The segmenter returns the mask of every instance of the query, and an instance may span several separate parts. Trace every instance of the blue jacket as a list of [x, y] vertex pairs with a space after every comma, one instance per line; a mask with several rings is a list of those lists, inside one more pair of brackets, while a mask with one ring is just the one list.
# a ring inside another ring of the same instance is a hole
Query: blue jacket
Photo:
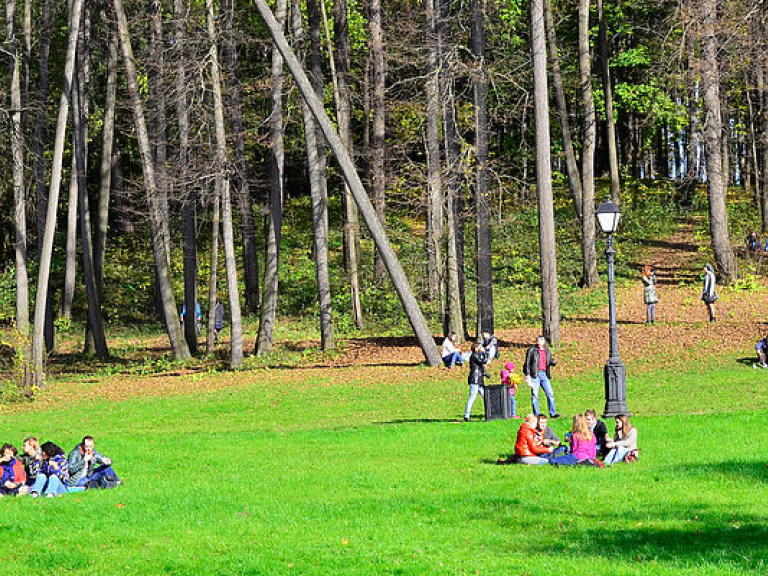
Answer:
[[7, 481], [15, 482], [15, 475], [13, 469], [15, 462], [15, 458], [11, 458], [11, 460], [7, 462], [3, 462], [1, 466], [2, 468], [2, 476], [0, 479], [0, 486], [4, 486]]

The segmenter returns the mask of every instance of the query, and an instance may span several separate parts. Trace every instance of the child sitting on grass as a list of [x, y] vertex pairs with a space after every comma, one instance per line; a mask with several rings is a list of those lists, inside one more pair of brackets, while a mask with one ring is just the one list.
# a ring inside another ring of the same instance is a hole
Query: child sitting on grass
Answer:
[[515, 366], [514, 362], [507, 362], [504, 367], [500, 372], [501, 384], [510, 386], [510, 394], [511, 418], [516, 419], [520, 418], [516, 412], [516, 400], [515, 396], [517, 387], [522, 381], [522, 377], [518, 374], [514, 372]]
[[26, 477], [22, 465], [16, 458], [17, 450], [13, 445], [7, 443], [0, 446], [0, 467], [2, 467], [2, 476], [0, 479], [0, 496], [19, 494], [21, 488], [25, 488]]

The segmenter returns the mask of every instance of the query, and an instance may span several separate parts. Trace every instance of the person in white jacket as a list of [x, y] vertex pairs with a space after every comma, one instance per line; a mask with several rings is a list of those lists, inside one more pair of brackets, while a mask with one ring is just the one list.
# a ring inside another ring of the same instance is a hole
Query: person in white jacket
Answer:
[[441, 355], [445, 366], [452, 369], [457, 363], [459, 366], [463, 365], [460, 349], [455, 345], [456, 338], [456, 334], [452, 332], [446, 336], [442, 344], [442, 350]]

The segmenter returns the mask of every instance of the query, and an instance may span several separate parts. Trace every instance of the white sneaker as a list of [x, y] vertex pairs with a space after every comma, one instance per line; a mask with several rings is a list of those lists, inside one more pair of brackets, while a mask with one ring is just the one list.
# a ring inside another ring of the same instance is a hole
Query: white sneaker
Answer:
[[768, 369], [768, 364], [764, 363], [760, 364], [760, 366], [762, 369]]

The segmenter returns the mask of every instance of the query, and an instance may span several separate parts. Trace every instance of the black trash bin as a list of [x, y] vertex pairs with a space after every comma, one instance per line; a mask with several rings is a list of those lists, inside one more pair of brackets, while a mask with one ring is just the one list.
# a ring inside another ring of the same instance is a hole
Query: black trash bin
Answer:
[[485, 417], [486, 421], [498, 419], [511, 419], [510, 386], [504, 384], [500, 385], [484, 386], [484, 395]]

